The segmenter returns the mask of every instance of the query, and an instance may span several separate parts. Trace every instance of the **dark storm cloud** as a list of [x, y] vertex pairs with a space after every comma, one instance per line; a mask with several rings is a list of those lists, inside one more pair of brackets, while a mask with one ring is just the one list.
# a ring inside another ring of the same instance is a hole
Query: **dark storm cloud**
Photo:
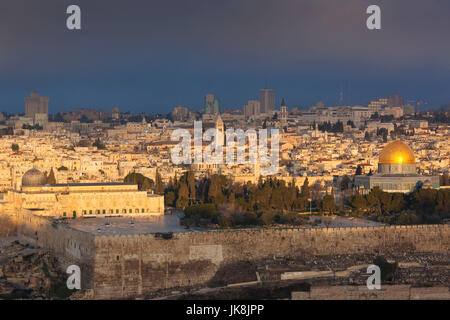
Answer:
[[[312, 60], [349, 61], [396, 64], [421, 63], [430, 63], [450, 68], [449, 42], [450, 22], [450, 2], [443, 0], [363, 1], [357, 0], [335, 1], [311, 0], [235, 0], [219, 1], [211, 0], [101, 1], [95, 0], [77, 1], [82, 10], [83, 32], [76, 34], [65, 29], [65, 8], [74, 1], [48, 0], [3, 0], [0, 6], [0, 44], [2, 67], [11, 62], [16, 66], [22, 64], [32, 69], [38, 68], [32, 62], [49, 61], [66, 66], [79, 67], [71, 61], [88, 58], [88, 62], [96, 63], [115, 56], [130, 55], [139, 60], [149, 60], [171, 50], [184, 50], [188, 54], [231, 60], [237, 63], [270, 59], [277, 67], [287, 63], [300, 64]], [[378, 3], [382, 9], [382, 31], [369, 32], [365, 26], [365, 9], [372, 3]]]
[[[143, 71], [165, 77], [164, 72], [177, 72], [177, 76], [183, 78], [201, 77], [205, 70], [217, 76], [234, 75], [302, 74], [306, 77], [331, 74], [366, 75], [378, 77], [396, 76], [400, 73], [408, 77], [425, 70], [433, 70], [438, 73], [450, 71], [450, 0], [398, 0], [394, 1], [360, 0], [169, 0], [76, 0], [1, 0], [0, 8], [0, 83], [27, 78], [41, 78], [63, 75], [75, 77], [89, 74], [92, 79], [128, 77]], [[82, 32], [72, 32], [65, 29], [66, 9], [69, 4], [78, 4], [82, 11]], [[379, 4], [382, 11], [382, 31], [368, 31], [365, 25], [367, 16], [365, 10], [369, 4]]]

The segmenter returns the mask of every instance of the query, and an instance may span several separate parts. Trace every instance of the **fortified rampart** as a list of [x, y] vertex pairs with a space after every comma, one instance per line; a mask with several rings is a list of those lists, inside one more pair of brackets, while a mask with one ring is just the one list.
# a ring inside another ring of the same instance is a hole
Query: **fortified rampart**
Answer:
[[50, 217], [46, 217], [33, 215], [31, 211], [23, 210], [13, 214], [0, 214], [3, 230], [8, 230], [9, 234], [4, 233], [0, 235], [7, 236], [19, 236], [24, 238], [36, 245], [43, 248], [49, 249], [57, 256], [61, 263], [64, 271], [68, 265], [75, 264], [80, 267], [82, 275], [82, 287], [87, 288], [92, 288], [94, 251], [94, 235], [71, 228], [63, 223], [57, 221]]
[[299, 257], [307, 258], [314, 255], [406, 253], [425, 252], [448, 253], [450, 246], [450, 225], [393, 226], [375, 227], [307, 229], [254, 229], [180, 233], [173, 234], [101, 235], [76, 230], [62, 223], [49, 218], [35, 216], [28, 211], [11, 216], [17, 226], [17, 235], [24, 236], [44, 248], [51, 249], [66, 264], [78, 264], [82, 269], [82, 289], [91, 289], [95, 298], [125, 298], [162, 289], [199, 285], [207, 285], [222, 268], [234, 263], [278, 257], [292, 258]]
[[223, 266], [242, 261], [249, 261], [272, 257], [306, 257], [314, 255], [349, 254], [367, 253], [448, 252], [450, 247], [450, 226], [445, 225], [412, 226], [321, 229], [267, 229], [237, 230], [197, 233], [185, 233], [175, 234], [171, 240], [152, 235], [118, 236], [95, 236], [94, 287], [95, 297], [99, 298], [114, 297], [119, 298], [167, 288], [207, 284]]
[[0, 214], [0, 238], [2, 237], [6, 237], [13, 236], [17, 235], [17, 231], [15, 219], [14, 220], [11, 216], [4, 214]]

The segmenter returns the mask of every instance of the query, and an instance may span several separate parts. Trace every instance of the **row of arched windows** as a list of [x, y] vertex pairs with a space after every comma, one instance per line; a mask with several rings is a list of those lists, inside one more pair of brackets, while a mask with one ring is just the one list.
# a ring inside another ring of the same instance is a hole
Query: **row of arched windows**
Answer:
[[[115, 214], [122, 214], [143, 213], [147, 213], [151, 211], [147, 208], [148, 209], [141, 208], [143, 209], [136, 208], [134, 209], [130, 208], [128, 209], [124, 208], [122, 209], [101, 209], [103, 210], [98, 209], [92, 210], [94, 209], [86, 210], [82, 210], [81, 212], [83, 216], [86, 215], [96, 215]], [[75, 217], [77, 216], [77, 212], [75, 210], [72, 212], [72, 216]], [[63, 212], [63, 217], [67, 217], [68, 213], [67, 212]]]

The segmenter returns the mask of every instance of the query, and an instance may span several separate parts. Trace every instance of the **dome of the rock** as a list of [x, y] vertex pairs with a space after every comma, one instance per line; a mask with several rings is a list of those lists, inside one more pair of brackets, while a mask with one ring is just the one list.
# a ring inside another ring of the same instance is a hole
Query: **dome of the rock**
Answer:
[[400, 141], [393, 141], [384, 147], [384, 148], [380, 154], [379, 159], [379, 164], [416, 164], [414, 154], [410, 147], [406, 144]]

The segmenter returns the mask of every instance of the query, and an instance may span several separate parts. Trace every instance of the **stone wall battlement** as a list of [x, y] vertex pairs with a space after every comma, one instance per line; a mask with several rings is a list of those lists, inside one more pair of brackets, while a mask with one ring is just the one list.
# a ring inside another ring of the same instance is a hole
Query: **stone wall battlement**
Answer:
[[125, 297], [168, 288], [207, 284], [222, 267], [245, 261], [254, 261], [265, 259], [302, 257], [306, 259], [319, 255], [356, 254], [374, 254], [428, 252], [447, 253], [450, 248], [450, 225], [429, 225], [425, 226], [390, 226], [374, 227], [306, 229], [290, 228], [225, 230], [204, 232], [175, 233], [171, 239], [165, 239], [155, 234], [130, 235], [95, 235], [95, 270], [94, 289], [96, 297]]
[[199, 232], [173, 233], [169, 238], [165, 239], [160, 235], [154, 233], [125, 235], [125, 234], [106, 235], [104, 234], [93, 234], [96, 240], [103, 240], [107, 239], [111, 240], [126, 239], [139, 239], [143, 237], [148, 237], [149, 239], [164, 240], [187, 239], [192, 237], [192, 235], [196, 235], [199, 237], [216, 237], [220, 238], [224, 236], [232, 237], [237, 235], [241, 236], [245, 235], [254, 236], [265, 234], [271, 234], [274, 236], [278, 235], [282, 236], [298, 234], [303, 234], [307, 235], [314, 234], [327, 234], [350, 233], [364, 233], [378, 231], [393, 233], [400, 233], [405, 231], [432, 232], [450, 232], [450, 225], [406, 225], [404, 226], [382, 226], [360, 227], [317, 228], [270, 228], [238, 229], [231, 229], [215, 230]]
[[82, 289], [92, 289], [95, 298], [120, 298], [131, 297], [148, 292], [176, 287], [199, 286], [207, 285], [220, 270], [236, 263], [278, 258], [299, 258], [307, 259], [313, 256], [347, 254], [377, 254], [427, 252], [446, 253], [450, 252], [450, 225], [391, 226], [334, 228], [275, 228], [241, 229], [165, 234], [112, 235], [98, 234], [77, 230], [62, 222], [53, 219], [34, 215], [29, 210], [2, 216], [11, 226], [3, 225], [3, 232], [25, 237], [43, 248], [51, 249], [63, 262], [63, 267], [69, 264], [78, 264], [82, 272]]

